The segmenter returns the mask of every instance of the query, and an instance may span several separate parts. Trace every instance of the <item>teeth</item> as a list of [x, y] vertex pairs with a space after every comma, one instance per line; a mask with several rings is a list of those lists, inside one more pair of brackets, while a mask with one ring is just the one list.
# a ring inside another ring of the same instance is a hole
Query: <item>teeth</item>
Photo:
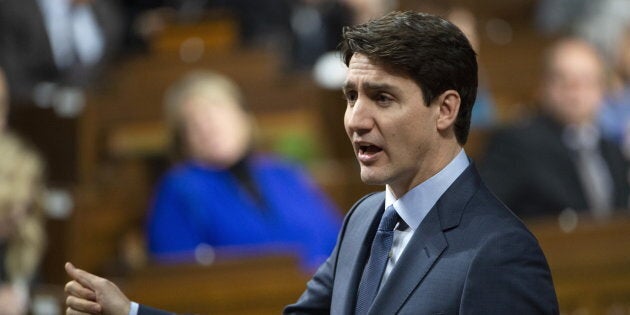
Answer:
[[374, 145], [360, 145], [359, 148], [359, 153], [376, 153], [382, 151], [382, 149], [381, 148]]

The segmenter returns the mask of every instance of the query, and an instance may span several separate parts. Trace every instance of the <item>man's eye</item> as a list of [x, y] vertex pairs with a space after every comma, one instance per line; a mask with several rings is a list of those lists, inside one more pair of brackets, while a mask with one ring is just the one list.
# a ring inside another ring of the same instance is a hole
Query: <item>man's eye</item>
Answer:
[[376, 98], [376, 101], [380, 103], [388, 103], [394, 100], [393, 99], [393, 98], [387, 94], [383, 93], [379, 93]]
[[345, 93], [345, 98], [347, 102], [352, 102], [356, 101], [357, 97], [357, 93], [353, 91], [349, 91]]

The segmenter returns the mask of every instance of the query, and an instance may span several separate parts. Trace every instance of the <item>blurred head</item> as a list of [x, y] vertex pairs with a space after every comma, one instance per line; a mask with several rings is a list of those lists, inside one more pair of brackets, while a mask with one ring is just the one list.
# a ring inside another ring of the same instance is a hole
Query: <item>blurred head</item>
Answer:
[[15, 136], [9, 133], [5, 133], [0, 136], [0, 239], [8, 237], [21, 223], [23, 219], [27, 217], [37, 200], [42, 188], [42, 176], [43, 170], [42, 161], [35, 151], [25, 144]]
[[0, 241], [7, 243], [7, 253], [5, 262], [10, 277], [15, 278], [31, 276], [38, 262], [43, 250], [44, 239], [41, 206], [41, 195], [43, 191], [43, 162], [37, 153], [18, 138], [7, 131], [0, 135]]
[[7, 84], [6, 79], [3, 72], [0, 68], [0, 133], [2, 133], [6, 128], [8, 116], [9, 106], [9, 93]]
[[244, 157], [252, 146], [253, 131], [252, 117], [244, 108], [242, 95], [238, 87], [231, 81], [225, 77], [213, 72], [192, 72], [174, 84], [166, 94], [166, 107], [167, 117], [173, 133], [176, 146], [181, 144], [187, 157], [202, 163], [224, 168], [232, 166]]
[[473, 48], [476, 52], [479, 52], [480, 45], [477, 30], [476, 19], [472, 12], [466, 8], [460, 7], [455, 7], [447, 14], [447, 19], [457, 26], [467, 37]]
[[458, 143], [462, 145], [466, 143], [470, 126], [470, 117], [477, 90], [477, 66], [476, 55], [467, 38], [454, 24], [436, 16], [408, 11], [410, 12], [393, 12], [381, 18], [362, 25], [345, 27], [341, 47], [344, 62], [348, 65], [354, 54], [361, 54], [373, 61], [384, 65], [413, 79], [422, 91], [425, 106], [429, 106], [437, 97], [447, 90], [456, 90], [461, 100], [454, 130]]
[[570, 38], [561, 40], [552, 46], [545, 56], [544, 73], [541, 89], [542, 105], [544, 110], [560, 123], [567, 124], [592, 124], [603, 101], [604, 89], [604, 65], [595, 48], [583, 40]]

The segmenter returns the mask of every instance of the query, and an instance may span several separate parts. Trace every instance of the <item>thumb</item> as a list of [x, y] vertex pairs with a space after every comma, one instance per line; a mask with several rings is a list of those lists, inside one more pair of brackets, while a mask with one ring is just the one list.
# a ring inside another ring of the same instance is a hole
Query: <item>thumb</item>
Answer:
[[68, 275], [75, 280], [81, 285], [94, 291], [96, 290], [96, 283], [100, 278], [83, 270], [76, 268], [72, 263], [68, 262], [64, 266]]

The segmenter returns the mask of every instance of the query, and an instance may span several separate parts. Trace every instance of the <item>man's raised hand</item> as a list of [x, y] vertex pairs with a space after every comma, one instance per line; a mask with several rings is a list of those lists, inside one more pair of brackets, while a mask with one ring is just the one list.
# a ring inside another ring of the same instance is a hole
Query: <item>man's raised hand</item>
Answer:
[[115, 284], [108, 280], [89, 273], [83, 270], [76, 268], [69, 262], [65, 264], [65, 269], [68, 275], [73, 279], [66, 284], [65, 291], [67, 295], [66, 304], [66, 315], [98, 314], [109, 315], [128, 315], [131, 302], [120, 290]]

